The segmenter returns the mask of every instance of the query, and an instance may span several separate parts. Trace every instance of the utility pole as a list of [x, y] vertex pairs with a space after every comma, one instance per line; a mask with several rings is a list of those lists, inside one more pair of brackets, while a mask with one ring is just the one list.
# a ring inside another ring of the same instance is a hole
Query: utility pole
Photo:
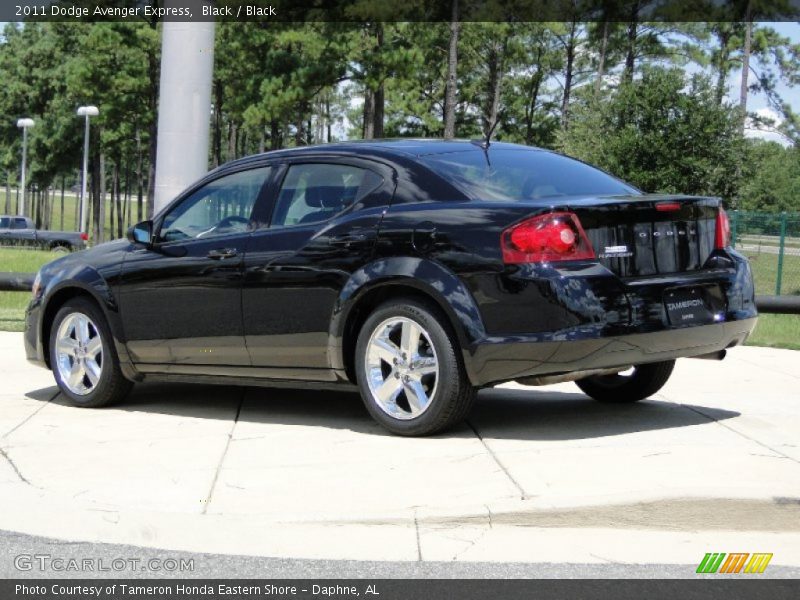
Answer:
[[214, 53], [214, 22], [179, 22], [167, 21], [163, 23], [161, 62], [154, 210], [158, 212], [190, 184], [207, 172], [211, 108], [211, 95]]

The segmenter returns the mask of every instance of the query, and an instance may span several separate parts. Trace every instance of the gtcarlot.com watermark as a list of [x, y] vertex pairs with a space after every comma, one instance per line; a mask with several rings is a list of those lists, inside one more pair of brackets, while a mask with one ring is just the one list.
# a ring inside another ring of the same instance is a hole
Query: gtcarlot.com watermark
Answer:
[[194, 559], [178, 558], [150, 558], [144, 559], [136, 557], [84, 557], [80, 558], [55, 556], [50, 554], [21, 554], [14, 557], [14, 565], [17, 570], [29, 572], [145, 572], [159, 573], [170, 572], [189, 572], [194, 571]]

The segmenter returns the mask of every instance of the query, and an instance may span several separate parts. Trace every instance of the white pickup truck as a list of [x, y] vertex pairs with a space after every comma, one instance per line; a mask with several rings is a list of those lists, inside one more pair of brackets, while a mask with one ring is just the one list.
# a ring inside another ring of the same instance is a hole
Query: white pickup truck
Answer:
[[0, 245], [31, 246], [60, 251], [72, 251], [85, 249], [86, 245], [87, 235], [83, 233], [42, 230], [37, 230], [33, 221], [29, 217], [0, 215]]

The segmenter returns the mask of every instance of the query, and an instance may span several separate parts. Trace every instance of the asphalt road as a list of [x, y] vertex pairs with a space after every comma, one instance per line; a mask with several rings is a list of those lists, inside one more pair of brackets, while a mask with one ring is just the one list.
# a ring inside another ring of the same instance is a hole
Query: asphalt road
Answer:
[[[199, 578], [274, 579], [344, 579], [429, 578], [433, 579], [466, 578], [682, 578], [707, 577], [695, 574], [696, 565], [543, 563], [501, 563], [457, 562], [312, 560], [164, 551], [126, 545], [64, 541], [0, 530], [0, 578]], [[72, 571], [49, 569], [43, 571], [38, 568], [39, 559], [27, 560], [33, 554], [62, 559], [65, 565], [73, 559], [79, 562], [88, 558], [102, 558], [107, 569], [115, 558], [136, 559], [143, 565], [154, 559], [164, 563], [169, 559], [193, 561], [193, 570], [183, 572], [147, 569], [112, 571]], [[800, 567], [770, 566], [762, 577], [800, 579]], [[17, 560], [32, 565], [31, 570], [21, 571], [15, 567], [15, 558], [23, 556]]]

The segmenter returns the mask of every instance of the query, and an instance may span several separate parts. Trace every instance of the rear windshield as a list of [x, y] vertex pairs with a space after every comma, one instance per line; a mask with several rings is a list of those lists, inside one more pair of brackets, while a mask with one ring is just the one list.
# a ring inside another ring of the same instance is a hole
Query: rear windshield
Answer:
[[469, 151], [426, 155], [421, 158], [433, 171], [449, 180], [475, 199], [490, 200], [522, 200], [565, 196], [639, 194], [636, 189], [601, 171], [578, 161], [546, 151], [498, 149], [491, 149], [487, 152]]

